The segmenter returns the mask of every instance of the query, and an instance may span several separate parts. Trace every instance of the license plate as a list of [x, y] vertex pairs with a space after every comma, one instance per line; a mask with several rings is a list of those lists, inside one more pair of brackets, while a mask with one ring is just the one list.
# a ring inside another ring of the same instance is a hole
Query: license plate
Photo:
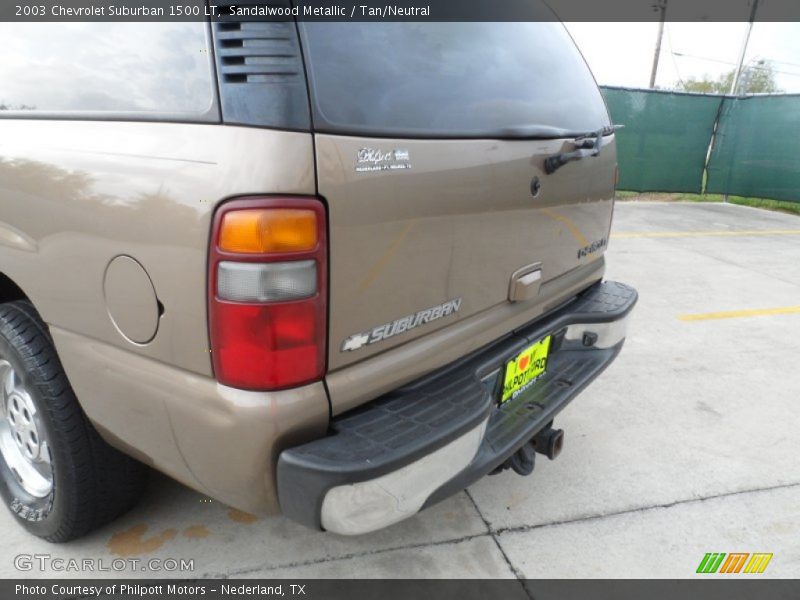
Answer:
[[547, 336], [524, 350], [513, 359], [507, 363], [505, 371], [503, 388], [500, 402], [503, 403], [513, 398], [545, 373], [550, 346], [551, 336]]

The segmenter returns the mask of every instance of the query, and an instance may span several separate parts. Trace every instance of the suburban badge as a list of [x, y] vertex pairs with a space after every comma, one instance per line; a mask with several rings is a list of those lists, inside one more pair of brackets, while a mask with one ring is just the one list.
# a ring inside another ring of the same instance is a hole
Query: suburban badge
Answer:
[[366, 345], [370, 345], [400, 334], [405, 333], [416, 327], [456, 313], [460, 309], [461, 297], [448, 301], [444, 303], [378, 326], [369, 331], [352, 335], [343, 341], [341, 348], [342, 352], [356, 351]]

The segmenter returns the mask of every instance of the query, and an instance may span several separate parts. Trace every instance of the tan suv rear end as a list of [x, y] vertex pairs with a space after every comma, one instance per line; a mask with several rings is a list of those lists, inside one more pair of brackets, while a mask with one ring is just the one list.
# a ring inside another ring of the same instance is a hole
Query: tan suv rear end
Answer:
[[[197, 43], [206, 49], [184, 66], [184, 78], [131, 77], [126, 90], [77, 80], [60, 96], [27, 85], [22, 73], [0, 73], [14, 79], [0, 118], [0, 357], [5, 421], [0, 427], [2, 496], [29, 531], [57, 542], [76, 537], [127, 509], [140, 489], [142, 462], [224, 502], [251, 512], [282, 512], [310, 526], [350, 535], [392, 524], [504, 467], [529, 474], [537, 453], [558, 456], [564, 433], [551, 427], [556, 414], [617, 356], [637, 293], [625, 285], [601, 281], [612, 214], [616, 162], [614, 132], [594, 80], [559, 23], [270, 23], [224, 19], [213, 24], [186, 23], [168, 32], [156, 24], [109, 24], [121, 50], [145, 37], [181, 61]], [[23, 40], [47, 34], [39, 24], [9, 37], [31, 60], [54, 60]], [[84, 29], [61, 31], [66, 48], [91, 45]], [[64, 489], [105, 510], [86, 520]], [[82, 423], [80, 439], [68, 439], [65, 423]], [[16, 418], [21, 401], [35, 417], [23, 423]], [[96, 64], [95, 82], [114, 76]], [[33, 451], [19, 439], [38, 439]], [[90, 477], [91, 490], [76, 483]], [[106, 488], [119, 490], [110, 502]]]

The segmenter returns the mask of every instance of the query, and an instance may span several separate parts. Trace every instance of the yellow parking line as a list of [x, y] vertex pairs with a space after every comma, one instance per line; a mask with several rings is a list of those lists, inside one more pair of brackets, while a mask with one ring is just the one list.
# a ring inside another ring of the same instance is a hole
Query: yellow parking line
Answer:
[[654, 238], [674, 238], [710, 236], [721, 237], [752, 236], [793, 235], [800, 235], [800, 230], [784, 229], [776, 229], [774, 230], [722, 230], [700, 231], [636, 232], [623, 232], [613, 233], [611, 237], [613, 239]]
[[689, 314], [679, 315], [678, 319], [682, 321], [697, 321], [721, 319], [740, 318], [787, 314], [800, 313], [800, 306], [791, 306], [789, 307], [783, 307], [763, 309], [755, 309], [694, 314]]

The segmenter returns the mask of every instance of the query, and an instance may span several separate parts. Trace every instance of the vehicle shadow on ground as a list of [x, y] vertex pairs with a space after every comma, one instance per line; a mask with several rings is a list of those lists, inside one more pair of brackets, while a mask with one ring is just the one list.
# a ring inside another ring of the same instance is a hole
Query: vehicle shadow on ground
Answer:
[[[348, 537], [310, 530], [282, 516], [255, 516], [222, 504], [153, 471], [143, 498], [135, 508], [117, 520], [84, 538], [64, 545], [53, 546], [24, 534], [26, 550], [42, 545], [55, 555], [67, 559], [74, 556], [103, 558], [107, 564], [118, 558], [137, 565], [121, 572], [97, 573], [102, 576], [164, 576], [168, 577], [245, 576], [277, 568], [289, 568], [383, 551], [467, 538], [487, 533], [486, 527], [469, 498], [462, 493], [399, 524], [374, 533], [356, 537]], [[153, 559], [162, 560], [194, 561], [192, 572], [154, 572], [140, 569]]]

